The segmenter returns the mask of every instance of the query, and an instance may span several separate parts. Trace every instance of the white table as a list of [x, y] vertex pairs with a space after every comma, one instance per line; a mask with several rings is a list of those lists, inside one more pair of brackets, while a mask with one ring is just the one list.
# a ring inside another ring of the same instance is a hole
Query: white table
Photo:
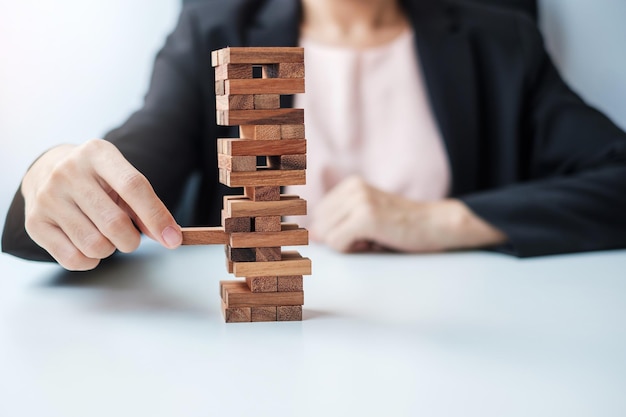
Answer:
[[146, 241], [137, 254], [121, 256], [90, 273], [68, 273], [53, 265], [31, 263], [0, 255], [0, 416], [60, 416], [67, 417], [252, 416], [625, 416], [626, 408], [626, 251], [519, 260], [501, 255], [480, 252], [419, 256], [390, 254], [340, 255], [315, 245], [301, 251], [313, 260], [314, 276], [306, 278], [304, 322], [287, 323], [223, 324], [217, 281], [227, 278], [222, 247], [187, 247], [171, 252]]

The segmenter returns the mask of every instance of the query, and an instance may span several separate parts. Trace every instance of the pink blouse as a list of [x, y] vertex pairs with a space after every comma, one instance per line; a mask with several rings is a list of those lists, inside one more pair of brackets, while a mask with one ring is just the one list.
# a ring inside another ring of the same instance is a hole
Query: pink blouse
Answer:
[[[360, 176], [368, 183], [380, 189], [418, 201], [441, 199], [447, 195], [450, 182], [450, 167], [441, 135], [431, 110], [411, 31], [407, 31], [386, 45], [359, 50], [330, 46], [303, 39], [300, 44], [305, 48], [306, 78], [306, 94], [295, 96], [294, 107], [305, 109], [305, 117], [308, 159], [306, 186], [288, 187], [287, 193], [298, 194], [308, 201], [310, 213], [326, 193], [345, 178], [354, 174]], [[298, 218], [299, 223], [306, 223], [305, 218]]]

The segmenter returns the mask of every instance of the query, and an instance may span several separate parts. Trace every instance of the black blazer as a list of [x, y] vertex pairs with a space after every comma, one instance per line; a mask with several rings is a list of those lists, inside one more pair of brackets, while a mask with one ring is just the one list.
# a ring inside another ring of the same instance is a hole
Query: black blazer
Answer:
[[[546, 52], [535, 23], [525, 14], [452, 0], [407, 0], [403, 3], [416, 35], [416, 46], [433, 109], [444, 139], [452, 170], [452, 196], [462, 199], [476, 214], [508, 234], [510, 242], [499, 249], [520, 256], [529, 256], [626, 247], [626, 135], [604, 116], [584, 103], [561, 79]], [[195, 173], [201, 176], [200, 192], [195, 202], [194, 224], [220, 224], [221, 195], [231, 191], [217, 182], [216, 137], [237, 137], [236, 128], [216, 126], [215, 118], [214, 78], [209, 52], [227, 46], [297, 46], [301, 10], [299, 0], [213, 0], [191, 4], [183, 10], [179, 23], [156, 58], [151, 84], [143, 106], [120, 127], [106, 135], [152, 183], [157, 193], [173, 211], [179, 204], [185, 182]], [[3, 236], [3, 250], [24, 258], [46, 260], [51, 258], [30, 240], [24, 230], [23, 199], [18, 191], [8, 215]], [[290, 97], [284, 97], [284, 106], [291, 103]]]

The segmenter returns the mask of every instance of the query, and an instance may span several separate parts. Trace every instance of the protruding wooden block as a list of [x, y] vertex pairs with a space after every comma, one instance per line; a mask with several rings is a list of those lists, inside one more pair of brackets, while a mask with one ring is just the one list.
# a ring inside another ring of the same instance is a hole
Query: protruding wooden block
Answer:
[[222, 224], [224, 228], [225, 233], [244, 232], [252, 232], [252, 219], [249, 217], [227, 217], [225, 210], [222, 210]]
[[303, 276], [297, 275], [292, 276], [283, 276], [277, 277], [277, 291], [284, 292], [292, 292], [303, 291]]
[[[309, 241], [308, 231], [303, 228], [289, 229], [281, 227], [281, 231], [277, 232], [259, 232], [257, 231], [249, 233], [232, 233], [230, 236], [230, 245], [235, 248], [249, 248], [253, 247], [260, 248], [265, 247], [288, 246], [308, 245]], [[255, 229], [256, 227], [256, 218], [255, 220]]]
[[279, 232], [282, 230], [281, 223], [281, 216], [258, 216], [253, 219], [253, 227], [255, 232]]
[[251, 307], [251, 322], [268, 322], [277, 321], [277, 306], [260, 306], [258, 307]]
[[228, 273], [231, 274], [233, 273], [234, 269], [234, 265], [233, 261], [230, 260], [227, 255], [226, 260], [226, 268]]
[[281, 125], [241, 125], [240, 128], [240, 136], [242, 139], [263, 140], [277, 140], [281, 139], [282, 132]]
[[225, 252], [228, 259], [233, 262], [257, 262], [256, 252], [255, 248], [233, 248], [229, 245], [225, 245]]
[[223, 65], [219, 65], [215, 67], [215, 80], [236, 79], [252, 79], [253, 75], [252, 64], [225, 64]]
[[300, 124], [304, 123], [304, 114], [303, 109], [281, 108], [270, 110], [217, 110], [217, 118], [218, 124], [227, 126], [242, 125], [263, 125]]
[[258, 94], [253, 96], [254, 98], [254, 109], [276, 109], [280, 108], [280, 95], [276, 94]]
[[277, 321], [302, 321], [302, 306], [277, 306]]
[[216, 96], [223, 96], [225, 93], [225, 85], [224, 80], [219, 80], [215, 81], [215, 92]]
[[281, 156], [268, 156], [268, 165], [270, 169], [279, 170], [306, 170], [306, 162], [307, 160], [306, 155], [283, 155]]
[[216, 98], [216, 109], [221, 111], [236, 110], [255, 110], [255, 96], [251, 95], [217, 95]]
[[254, 172], [257, 168], [256, 164], [257, 160], [256, 156], [234, 156], [223, 154], [218, 154], [218, 168], [229, 171], [236, 172]]
[[245, 187], [244, 191], [246, 196], [253, 201], [280, 201], [280, 186], [266, 186], [264, 187]]
[[297, 124], [295, 125], [281, 125], [281, 135], [282, 139], [305, 139], [305, 124]]
[[228, 64], [251, 64], [256, 65], [285, 63], [304, 63], [304, 49], [300, 47], [230, 47], [219, 50], [212, 61], [213, 66]]
[[186, 227], [181, 229], [183, 239], [182, 241], [182, 245], [201, 245], [224, 244], [229, 243], [229, 236], [222, 227]]
[[306, 184], [306, 170], [278, 170], [260, 169], [253, 172], [232, 172], [220, 168], [219, 174], [220, 182], [230, 187], [246, 187], [277, 186], [300, 185]]
[[247, 199], [228, 200], [225, 208], [228, 217], [257, 217], [274, 216], [307, 215], [307, 209], [306, 201], [296, 196], [281, 195], [281, 201], [254, 202]]
[[233, 262], [233, 272], [236, 277], [273, 276], [311, 275], [311, 263], [310, 259], [301, 257], [297, 252], [289, 252], [287, 251], [282, 253], [282, 260], [270, 262]]
[[279, 246], [277, 247], [259, 247], [255, 248], [256, 254], [256, 262], [273, 262], [281, 260], [281, 247]]
[[246, 277], [246, 282], [252, 293], [263, 292], [277, 292], [278, 288], [278, 276], [266, 276], [264, 277]]
[[252, 322], [252, 312], [250, 307], [227, 307], [225, 302], [222, 300], [222, 312], [226, 323], [231, 323]]
[[306, 154], [306, 140], [302, 139], [282, 140], [257, 140], [235, 139], [218, 139], [218, 145], [219, 153], [235, 156], [262, 156], [289, 155]]
[[245, 282], [235, 281], [220, 281], [220, 292], [228, 308], [233, 307], [283, 306], [294, 305], [301, 306], [304, 302], [304, 296], [303, 292], [291, 292], [293, 293], [282, 292], [252, 293]]
[[224, 80], [225, 84], [225, 95], [246, 94], [266, 94], [287, 95], [304, 93], [305, 87], [304, 79], [267, 79], [258, 78], [254, 79], [230, 79]]

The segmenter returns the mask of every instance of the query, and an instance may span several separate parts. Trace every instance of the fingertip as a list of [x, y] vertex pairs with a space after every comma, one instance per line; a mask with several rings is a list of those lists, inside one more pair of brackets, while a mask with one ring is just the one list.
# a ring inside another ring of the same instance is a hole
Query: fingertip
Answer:
[[167, 248], [172, 249], [176, 248], [182, 244], [182, 233], [178, 224], [176, 227], [172, 226], [167, 226], [163, 231], [161, 235], [163, 242]]

